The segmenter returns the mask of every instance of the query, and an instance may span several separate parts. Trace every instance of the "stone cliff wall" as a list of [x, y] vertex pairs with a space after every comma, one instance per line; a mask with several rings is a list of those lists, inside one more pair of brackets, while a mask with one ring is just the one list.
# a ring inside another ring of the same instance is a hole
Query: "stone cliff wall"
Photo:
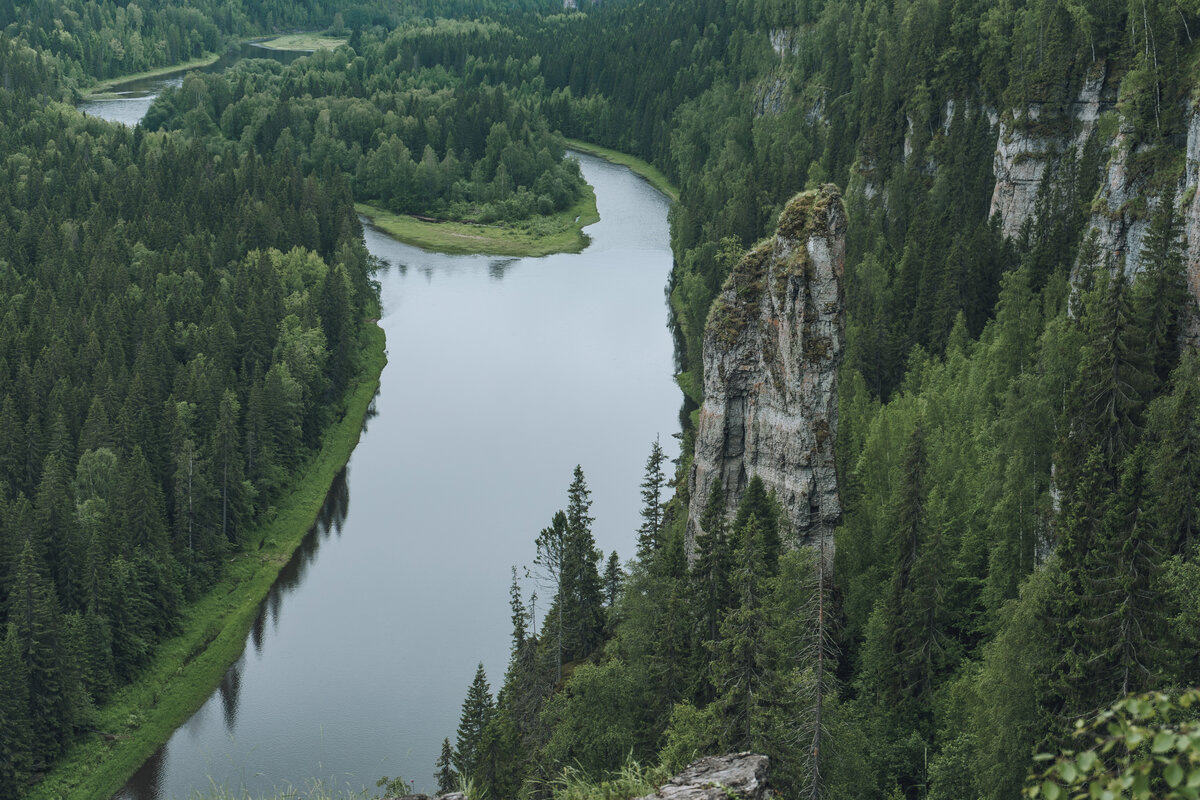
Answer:
[[721, 478], [728, 512], [736, 508], [751, 477], [757, 475], [777, 494], [800, 544], [832, 543], [832, 533], [841, 516], [834, 457], [837, 423], [837, 371], [843, 356], [845, 319], [844, 274], [846, 215], [838, 189], [829, 185], [794, 197], [780, 216], [777, 235], [753, 248], [733, 271], [711, 309], [705, 331], [703, 354], [705, 402], [700, 410], [694, 460], [689, 478], [690, 502], [687, 535], [688, 558], [694, 554], [696, 537], [705, 534], [698, 523], [716, 478]]
[[1023, 118], [1019, 124], [1012, 119], [1001, 119], [993, 166], [996, 181], [991, 202], [990, 215], [998, 214], [1004, 234], [1009, 237], [1016, 236], [1024, 222], [1032, 216], [1039, 188], [1048, 166], [1064, 155], [1077, 155], [1093, 132], [1101, 114], [1113, 106], [1115, 99], [1105, 87], [1106, 70], [1100, 65], [1088, 75], [1074, 102], [1070, 104], [1066, 121], [1045, 119], [1046, 109], [1038, 103], [1018, 112]]
[[[1015, 237], [1024, 221], [1035, 213], [1034, 205], [1043, 177], [1055, 158], [1077, 154], [1097, 129], [1101, 114], [1117, 115], [1114, 86], [1106, 85], [1106, 73], [1101, 67], [1089, 74], [1069, 110], [1069, 120], [1054, 121], [1040, 118], [1044, 109], [1035, 105], [1024, 111], [1027, 119], [1043, 123], [1041, 130], [1059, 130], [1057, 135], [1029, 133], [1039, 127], [1026, 124], [1021, 131], [1002, 121], [994, 162], [995, 185], [990, 213], [999, 214], [1005, 235]], [[1106, 158], [1103, 179], [1088, 222], [1088, 230], [1096, 233], [1098, 249], [1124, 266], [1126, 274], [1137, 273], [1150, 218], [1162, 195], [1147, 186], [1147, 175], [1134, 167], [1134, 160], [1150, 146], [1132, 143], [1126, 124], [1115, 117], [1114, 133], [1098, 143]], [[1200, 121], [1200, 109], [1189, 108], [1190, 120], [1186, 137], [1184, 171], [1174, 190], [1182, 213], [1187, 280], [1192, 295], [1200, 306]], [[1200, 344], [1200, 315], [1194, 314], [1189, 323], [1188, 338]]]

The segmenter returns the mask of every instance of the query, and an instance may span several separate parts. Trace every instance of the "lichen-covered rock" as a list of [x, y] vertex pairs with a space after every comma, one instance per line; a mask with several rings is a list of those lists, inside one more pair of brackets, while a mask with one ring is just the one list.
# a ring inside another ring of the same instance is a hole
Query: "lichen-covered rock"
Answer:
[[[1180, 199], [1183, 205], [1183, 231], [1185, 239], [1185, 259], [1188, 286], [1193, 297], [1200, 306], [1200, 109], [1193, 112], [1189, 125], [1187, 138], [1184, 186]], [[1189, 324], [1188, 336], [1192, 343], [1200, 345], [1200, 315], [1193, 307], [1193, 314]]]
[[994, 159], [993, 169], [996, 180], [989, 214], [999, 215], [1003, 233], [1008, 237], [1016, 236], [1024, 222], [1032, 216], [1040, 184], [1050, 163], [1066, 154], [1077, 155], [1095, 129], [1101, 114], [1113, 106], [1113, 99], [1105, 88], [1105, 70], [1102, 63], [1088, 75], [1065, 119], [1048, 119], [1042, 104], [1033, 104], [1023, 111], [1024, 120], [1019, 124], [1012, 120], [1002, 119]]
[[767, 800], [775, 796], [767, 784], [769, 761], [766, 756], [747, 753], [738, 753], [723, 756], [703, 758], [693, 763], [680, 774], [661, 787], [658, 791], [638, 800]]
[[841, 514], [834, 459], [834, 443], [837, 431], [837, 371], [843, 356], [845, 316], [844, 267], [846, 216], [838, 188], [830, 185], [796, 196], [781, 213], [776, 236], [754, 247], [732, 272], [710, 311], [703, 342], [704, 402], [700, 410], [694, 460], [689, 478], [690, 503], [686, 544], [689, 558], [694, 558], [696, 537], [704, 535], [699, 522], [715, 479], [722, 480], [728, 512], [737, 506], [751, 477], [757, 474], [778, 496], [800, 544], [832, 543], [832, 534]]
[[[1164, 183], [1161, 177], [1134, 165], [1135, 158], [1148, 153], [1153, 145], [1130, 143], [1130, 132], [1121, 126], [1110, 141], [1100, 143], [1110, 153], [1103, 181], [1088, 222], [1089, 231], [1094, 231], [1098, 248], [1103, 256], [1111, 257], [1114, 267], [1121, 266], [1127, 276], [1140, 272], [1143, 249], [1151, 219], [1162, 200]], [[1192, 296], [1200, 304], [1200, 195], [1200, 111], [1193, 111], [1188, 128], [1183, 172], [1174, 186], [1175, 198], [1182, 214], [1187, 282]], [[1200, 337], [1200, 327], [1193, 312], [1188, 331], [1189, 338], [1195, 341]]]

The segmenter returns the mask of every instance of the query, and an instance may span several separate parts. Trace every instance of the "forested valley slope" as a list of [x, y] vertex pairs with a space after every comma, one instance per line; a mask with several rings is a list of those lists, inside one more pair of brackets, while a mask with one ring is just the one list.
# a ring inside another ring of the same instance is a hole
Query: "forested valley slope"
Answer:
[[[352, 202], [370, 200], [398, 210], [515, 218], [565, 208], [578, 183], [559, 163], [564, 135], [641, 156], [679, 186], [671, 233], [677, 264], [668, 290], [680, 347], [680, 385], [695, 408], [673, 476], [655, 447], [648, 461], [637, 557], [599, 569], [582, 471], [537, 544], [556, 596], [536, 625], [520, 584], [513, 582], [513, 660], [494, 699], [481, 669], [440, 777], [488, 798], [598, 792], [597, 781], [651, 781], [698, 755], [748, 749], [768, 754], [783, 794], [819, 797], [1018, 797], [1039, 752], [1070, 746], [1074, 719], [1089, 718], [1131, 692], [1179, 689], [1199, 682], [1200, 578], [1194, 535], [1200, 495], [1200, 364], [1194, 351], [1200, 266], [1200, 127], [1195, 84], [1200, 8], [1187, 0], [1027, 0], [650, 0], [588, 4], [569, 14], [544, 4], [286, 5], [134, 9], [96, 3], [20, 5], [0, 6], [0, 136], [4, 137], [0, 341], [0, 587], [8, 625], [0, 658], [0, 794], [17, 795], [87, 728], [92, 706], [140, 671], [188, 597], [199, 595], [319, 441], [351, 379], [374, 299]], [[796, 520], [763, 476], [689, 496], [698, 420], [722, 291], [753, 301], [767, 291], [742, 271], [795, 195], [833, 184], [844, 207], [845, 339], [838, 356], [835, 462], [842, 515], [828, 549], [799, 548]], [[60, 102], [94, 79], [195, 57], [232, 38], [277, 28], [336, 24], [350, 43], [287, 67], [248, 64], [222, 77], [191, 77], [132, 132], [85, 120]]]

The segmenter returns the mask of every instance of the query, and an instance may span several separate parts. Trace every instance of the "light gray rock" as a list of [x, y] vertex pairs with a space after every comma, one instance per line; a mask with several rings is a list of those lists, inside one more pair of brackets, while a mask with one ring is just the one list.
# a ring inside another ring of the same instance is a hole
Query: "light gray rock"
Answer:
[[[1180, 199], [1183, 204], [1183, 231], [1185, 238], [1185, 260], [1188, 286], [1192, 296], [1200, 306], [1200, 109], [1191, 115], [1187, 138], [1184, 186]], [[1200, 345], [1200, 316], [1194, 307], [1187, 331], [1189, 340], [1195, 345]]]
[[[992, 169], [996, 180], [989, 214], [999, 214], [1003, 233], [1008, 237], [1015, 237], [1025, 220], [1032, 216], [1040, 184], [1050, 163], [1066, 154], [1078, 154], [1094, 130], [1101, 114], [1113, 106], [1113, 101], [1105, 92], [1106, 71], [1102, 63], [1087, 76], [1069, 110], [1069, 125], [1064, 129], [1059, 126], [1041, 126], [1034, 124], [1042, 121], [1043, 111], [1041, 104], [1032, 104], [1022, 111], [1014, 110], [1011, 119], [1000, 119], [1000, 128]], [[1020, 123], [1015, 121], [1022, 113], [1024, 118]], [[1052, 135], [1043, 131], [1061, 131]]]
[[843, 356], [845, 319], [844, 270], [846, 215], [837, 187], [830, 185], [795, 196], [780, 216], [777, 235], [753, 248], [732, 272], [709, 313], [703, 344], [704, 393], [689, 484], [690, 500], [686, 545], [689, 560], [695, 558], [697, 537], [705, 535], [699, 523], [714, 482], [719, 478], [724, 488], [727, 512], [736, 508], [751, 477], [757, 475], [776, 493], [796, 534], [793, 542], [804, 545], [825, 544], [832, 552], [832, 535], [841, 515], [834, 456], [837, 427], [837, 372]]
[[769, 760], [766, 756], [747, 753], [739, 753], [721, 756], [704, 758], [695, 762], [653, 794], [648, 795], [638, 800], [731, 800], [766, 800], [775, 796], [767, 784]]

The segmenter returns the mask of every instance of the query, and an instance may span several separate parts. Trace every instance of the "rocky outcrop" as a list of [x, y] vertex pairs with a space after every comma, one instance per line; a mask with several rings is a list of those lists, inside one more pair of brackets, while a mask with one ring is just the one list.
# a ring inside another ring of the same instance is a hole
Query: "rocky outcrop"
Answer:
[[757, 475], [777, 494], [800, 544], [832, 543], [832, 533], [841, 516], [834, 457], [837, 422], [837, 373], [844, 347], [844, 263], [846, 216], [838, 188], [831, 185], [795, 196], [780, 216], [777, 235], [753, 248], [734, 269], [709, 313], [703, 344], [704, 402], [700, 410], [694, 460], [689, 478], [688, 556], [694, 558], [696, 537], [705, 535], [699, 522], [715, 480], [723, 482], [727, 512], [736, 508], [751, 477]]
[[[705, 757], [694, 762], [682, 772], [661, 786], [657, 791], [637, 800], [774, 800], [778, 797], [768, 786], [769, 760], [766, 756], [745, 752], [719, 756]], [[468, 800], [461, 791], [440, 795], [412, 794], [397, 798], [384, 798], [384, 800]]]
[[[1181, 194], [1183, 205], [1187, 276], [1188, 286], [1192, 296], [1200, 306], [1200, 110], [1196, 110], [1191, 117], [1187, 137], [1184, 188]], [[1194, 313], [1189, 328], [1189, 337], [1193, 343], [1200, 345], [1200, 316]]]
[[[1139, 157], [1147, 155], [1153, 145], [1131, 144], [1129, 131], [1122, 125], [1110, 141], [1102, 143], [1107, 149], [1109, 156], [1101, 189], [1093, 205], [1088, 229], [1094, 231], [1100, 252], [1113, 258], [1114, 265], [1121, 265], [1128, 276], [1140, 271], [1144, 240], [1150, 226], [1150, 221], [1162, 198], [1161, 191], [1148, 187], [1148, 176], [1153, 173], [1135, 164]], [[1185, 146], [1184, 172], [1173, 189], [1182, 214], [1187, 280], [1191, 294], [1200, 304], [1200, 190], [1200, 121], [1200, 110], [1194, 110], [1190, 119]], [[1192, 319], [1190, 335], [1194, 341], [1197, 337], [1197, 321]]]
[[652, 794], [642, 797], [637, 800], [768, 800], [776, 796], [770, 789], [767, 782], [769, 761], [766, 756], [747, 753], [739, 753], [715, 757], [703, 758], [695, 762]]
[[1077, 155], [1093, 132], [1102, 113], [1113, 106], [1115, 100], [1105, 88], [1106, 71], [1102, 64], [1087, 76], [1074, 102], [1070, 104], [1066, 119], [1050, 120], [1045, 118], [1045, 109], [1038, 103], [1024, 109], [1020, 121], [1015, 111], [1012, 119], [1001, 119], [993, 166], [996, 181], [989, 214], [999, 215], [1004, 234], [1009, 237], [1017, 235], [1023, 223], [1032, 216], [1039, 188], [1048, 166], [1065, 154]]

